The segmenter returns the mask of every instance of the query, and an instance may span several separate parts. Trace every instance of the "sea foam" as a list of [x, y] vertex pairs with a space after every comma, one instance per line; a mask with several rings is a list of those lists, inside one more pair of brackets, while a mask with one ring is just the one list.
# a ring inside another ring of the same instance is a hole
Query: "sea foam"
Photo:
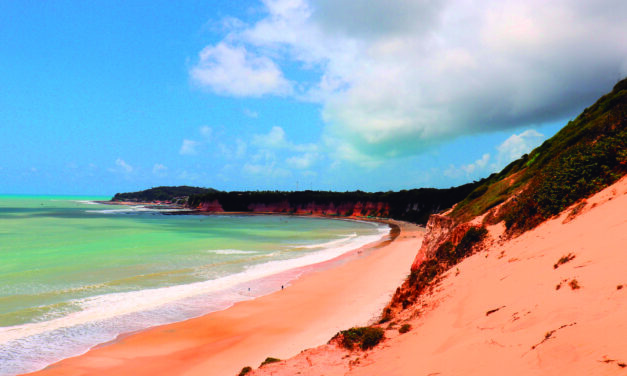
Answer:
[[[187, 284], [94, 296], [73, 301], [81, 310], [52, 320], [0, 328], [0, 375], [10, 375], [34, 371], [64, 358], [81, 354], [97, 344], [113, 340], [120, 334], [183, 320], [226, 308], [239, 301], [243, 301], [275, 291], [298, 276], [294, 274], [274, 283], [259, 283], [265, 278], [298, 268], [331, 260], [345, 253], [378, 240], [389, 231], [388, 226], [379, 225], [377, 234], [360, 236], [354, 233], [348, 234], [336, 240], [322, 243], [300, 246], [315, 251], [299, 257], [283, 260], [275, 260], [247, 267], [244, 271], [215, 279]], [[250, 253], [246, 251], [227, 249], [210, 251], [220, 254]], [[133, 206], [133, 210], [143, 210]], [[115, 209], [109, 212], [121, 212]]]

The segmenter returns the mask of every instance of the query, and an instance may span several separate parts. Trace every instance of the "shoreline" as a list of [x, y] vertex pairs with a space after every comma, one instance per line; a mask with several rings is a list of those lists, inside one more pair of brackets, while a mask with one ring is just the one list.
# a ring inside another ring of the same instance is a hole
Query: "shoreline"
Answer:
[[[226, 309], [183, 321], [150, 328], [137, 332], [121, 334], [115, 340], [94, 346], [84, 354], [62, 360], [30, 375], [98, 375], [132, 373], [139, 375], [166, 372], [170, 374], [196, 374], [192, 369], [203, 369], [198, 374], [211, 375], [237, 374], [245, 365], [255, 366], [268, 356], [287, 358], [296, 354], [303, 349], [325, 343], [338, 331], [357, 325], [365, 325], [381, 311], [398, 285], [406, 275], [420, 245], [423, 229], [416, 225], [390, 220], [377, 220], [390, 225], [390, 232], [379, 240], [330, 260], [280, 273], [266, 278], [267, 283], [283, 281], [287, 275], [293, 276], [285, 289], [236, 303]], [[371, 272], [386, 275], [382, 282], [372, 281]], [[370, 288], [359, 286], [367, 283], [381, 286]], [[374, 220], [362, 218], [337, 218], [347, 220]], [[260, 337], [259, 331], [269, 334], [267, 338]], [[394, 269], [385, 268], [391, 264], [396, 264]], [[242, 316], [248, 317], [249, 322], [242, 321]], [[185, 362], [180, 358], [184, 354]]]

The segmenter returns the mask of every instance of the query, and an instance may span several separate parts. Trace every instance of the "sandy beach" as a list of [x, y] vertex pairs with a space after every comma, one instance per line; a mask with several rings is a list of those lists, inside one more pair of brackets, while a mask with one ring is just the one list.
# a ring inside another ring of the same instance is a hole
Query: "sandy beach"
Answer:
[[164, 374], [179, 375], [235, 375], [245, 366], [257, 367], [266, 357], [287, 358], [297, 355], [301, 350], [325, 344], [336, 332], [358, 325], [364, 325], [375, 319], [406, 276], [420, 246], [424, 229], [418, 226], [395, 221], [401, 232], [393, 241], [373, 249], [363, 249], [362, 257], [353, 257], [332, 267], [315, 268], [281, 291], [249, 301], [238, 303], [228, 309], [186, 321], [153, 328], [134, 334], [123, 336], [114, 342], [99, 346], [80, 356], [63, 360], [32, 375], [146, 375]]
[[[415, 306], [401, 313], [385, 333], [387, 339], [372, 350], [351, 352], [332, 344], [308, 350], [285, 362], [268, 365], [254, 371], [251, 375], [334, 375], [390, 375], [395, 376], [426, 375], [623, 375], [627, 373], [627, 276], [625, 272], [627, 263], [627, 177], [514, 240], [504, 241], [499, 238], [504, 229], [502, 223], [489, 229], [492, 241], [484, 250], [466, 259], [446, 273], [440, 283]], [[403, 335], [397, 329], [403, 324], [410, 324], [412, 329]]]

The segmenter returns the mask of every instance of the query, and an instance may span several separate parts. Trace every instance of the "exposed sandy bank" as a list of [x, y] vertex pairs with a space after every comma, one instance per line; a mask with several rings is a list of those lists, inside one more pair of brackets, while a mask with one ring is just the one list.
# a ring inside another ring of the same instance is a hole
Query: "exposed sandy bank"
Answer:
[[[286, 362], [267, 366], [255, 371], [254, 375], [346, 375], [627, 375], [627, 177], [588, 200], [583, 208], [575, 205], [560, 216], [515, 239], [501, 244], [497, 237], [503, 228], [493, 227], [490, 233], [498, 239], [486, 250], [468, 258], [448, 272], [441, 283], [415, 307], [407, 310], [398, 318], [395, 328], [386, 331], [387, 340], [371, 351], [350, 353], [333, 345], [327, 345], [304, 352]], [[404, 334], [398, 334], [398, 326], [405, 323], [412, 325], [412, 330]], [[575, 258], [555, 267], [559, 259], [570, 254]], [[578, 208], [579, 215], [568, 217], [574, 208]]]
[[122, 338], [115, 342], [92, 350], [81, 356], [64, 360], [34, 374], [47, 376], [56, 375], [151, 375], [235, 375], [246, 365], [257, 367], [267, 356], [286, 358], [293, 356], [303, 349], [326, 343], [337, 331], [356, 325], [364, 325], [373, 319], [387, 303], [396, 288], [406, 276], [422, 240], [423, 228], [409, 224], [396, 222], [402, 231], [395, 240], [370, 252], [363, 252], [368, 256], [352, 259], [336, 267], [311, 272], [294, 282], [284, 290], [250, 301], [238, 303], [229, 309], [186, 321], [154, 328]]

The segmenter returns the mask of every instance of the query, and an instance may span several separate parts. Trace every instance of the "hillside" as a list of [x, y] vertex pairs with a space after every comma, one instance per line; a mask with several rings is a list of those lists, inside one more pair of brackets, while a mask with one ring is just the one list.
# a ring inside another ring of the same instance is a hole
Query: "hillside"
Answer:
[[571, 121], [554, 136], [528, 154], [513, 162], [498, 174], [494, 174], [457, 205], [450, 217], [457, 222], [464, 222], [484, 213], [509, 199], [507, 204], [491, 212], [485, 219], [485, 224], [493, 224], [504, 220], [509, 233], [522, 232], [536, 226], [552, 216], [557, 214], [573, 203], [596, 192], [613, 183], [627, 172], [627, 80], [623, 80], [616, 84], [612, 91], [598, 100], [595, 104], [584, 110], [575, 120]]
[[175, 187], [158, 187], [132, 193], [117, 193], [111, 201], [151, 202], [166, 201], [180, 204], [202, 212], [232, 212], [275, 213], [309, 215], [379, 217], [396, 219], [424, 225], [431, 214], [450, 208], [474, 190], [483, 180], [445, 189], [426, 188], [375, 193], [359, 191], [347, 192], [319, 191], [235, 191], [229, 192], [212, 189], [185, 186]]
[[[387, 322], [375, 326], [384, 329], [386, 339], [372, 350], [345, 350], [338, 341], [304, 351], [293, 358], [256, 369], [248, 376], [274, 375], [283, 376], [299, 374], [304, 376], [375, 375], [409, 376], [414, 375], [624, 375], [627, 371], [627, 326], [624, 319], [627, 315], [627, 277], [624, 272], [627, 259], [624, 247], [627, 242], [627, 177], [587, 200], [587, 204], [577, 217], [569, 218], [568, 210], [516, 238], [506, 241], [498, 240], [505, 228], [503, 224], [489, 227], [489, 239], [483, 248], [440, 276], [424, 290], [415, 303], [398, 312]], [[405, 325], [407, 333], [398, 332]]]
[[374, 327], [384, 331], [384, 343], [368, 351], [346, 350], [343, 345], [350, 332], [342, 332], [326, 346], [305, 351], [292, 359], [256, 369], [251, 375], [290, 375], [303, 368], [302, 375], [374, 375], [454, 374], [475, 375], [504, 373], [518, 375], [541, 374], [623, 374], [627, 364], [627, 327], [622, 320], [627, 314], [623, 293], [626, 283], [622, 266], [627, 263], [624, 247], [627, 231], [627, 178], [620, 179], [627, 173], [627, 80], [623, 80], [545, 143], [484, 181], [450, 211], [430, 216], [424, 240], [407, 279], [397, 291]]
[[166, 201], [174, 202], [178, 201], [183, 204], [187, 203], [187, 198], [192, 195], [205, 194], [216, 190], [209, 188], [204, 188], [185, 186], [160, 186], [136, 192], [120, 193], [115, 194], [111, 201], [122, 201], [143, 202]]
[[191, 196], [188, 201], [188, 206], [204, 211], [215, 212], [268, 212], [305, 215], [310, 214], [338, 216], [370, 216], [396, 219], [421, 224], [425, 224], [431, 214], [447, 209], [466, 196], [483, 182], [474, 182], [457, 187], [445, 189], [425, 188], [399, 191], [395, 192], [377, 192], [373, 193], [360, 191], [349, 192], [307, 191], [284, 192], [278, 191], [261, 191], [229, 192], [215, 191], [199, 195]]

